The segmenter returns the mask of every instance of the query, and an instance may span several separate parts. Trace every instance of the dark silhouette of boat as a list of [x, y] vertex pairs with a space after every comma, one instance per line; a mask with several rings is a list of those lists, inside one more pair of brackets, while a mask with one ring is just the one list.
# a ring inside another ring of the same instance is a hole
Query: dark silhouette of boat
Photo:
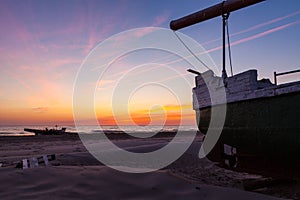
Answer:
[[[196, 74], [195, 81], [196, 86], [193, 89], [193, 109], [195, 110], [197, 123], [199, 129], [203, 134], [207, 134], [209, 129], [221, 130], [221, 134], [216, 144], [207, 156], [210, 160], [219, 162], [223, 166], [237, 170], [259, 173], [266, 175], [277, 176], [286, 176], [299, 174], [300, 164], [300, 81], [278, 85], [276, 80], [277, 76], [300, 72], [300, 70], [280, 73], [274, 72], [274, 84], [268, 79], [257, 80], [257, 69], [249, 70], [242, 73], [227, 77], [225, 66], [225, 26], [230, 12], [245, 7], [261, 2], [263, 0], [228, 0], [206, 9], [171, 22], [170, 26], [172, 30], [176, 30], [219, 16], [223, 16], [223, 66], [222, 77], [218, 77], [210, 70], [203, 73], [190, 69], [188, 71]], [[224, 126], [220, 127], [211, 125], [212, 108], [218, 114], [218, 110], [226, 109], [226, 114]], [[225, 93], [226, 97], [222, 100], [217, 97], [222, 89]], [[217, 98], [212, 99], [212, 95]]]
[[48, 129], [49, 128], [41, 129], [36, 129], [24, 128], [24, 131], [30, 132], [35, 134], [36, 135], [58, 135], [66, 133], [66, 128], [57, 129], [57, 126], [56, 128]]

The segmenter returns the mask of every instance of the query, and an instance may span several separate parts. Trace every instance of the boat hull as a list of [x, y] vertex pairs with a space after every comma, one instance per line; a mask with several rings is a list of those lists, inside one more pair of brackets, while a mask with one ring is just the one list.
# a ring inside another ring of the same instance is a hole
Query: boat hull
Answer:
[[[272, 172], [272, 168], [275, 170], [284, 167], [299, 169], [300, 165], [300, 92], [294, 92], [277, 96], [260, 98], [228, 103], [225, 122], [218, 142], [214, 147], [212, 151], [208, 154], [208, 158], [214, 161], [221, 162], [228, 160], [231, 167], [241, 168], [247, 171], [263, 171]], [[211, 106], [196, 110], [198, 127], [201, 132], [206, 134], [210, 122]], [[234, 152], [230, 155], [226, 154], [226, 147], [234, 148]]]

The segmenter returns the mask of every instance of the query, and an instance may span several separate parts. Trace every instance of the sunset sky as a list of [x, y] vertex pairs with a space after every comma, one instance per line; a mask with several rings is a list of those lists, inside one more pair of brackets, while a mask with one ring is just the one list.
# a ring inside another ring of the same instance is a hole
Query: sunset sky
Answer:
[[[170, 21], [184, 16], [220, 2], [216, 0], [203, 0], [141, 1], [135, 0], [105, 1], [80, 1], [74, 0], [56, 1], [36, 0], [30, 1], [12, 0], [1, 1], [0, 8], [0, 125], [73, 124], [72, 101], [73, 88], [79, 68], [92, 49], [109, 37], [134, 28], [151, 27], [169, 28]], [[195, 117], [191, 106], [192, 100], [191, 96], [194, 76], [185, 72], [189, 65], [183, 62], [174, 55], [156, 50], [147, 49], [143, 51], [134, 52], [115, 61], [110, 69], [95, 84], [95, 111], [101, 124], [114, 124], [116, 119], [122, 124], [151, 124], [155, 125], [163, 123], [172, 124], [195, 124]], [[281, 72], [300, 69], [300, 0], [268, 0], [259, 4], [231, 13], [229, 20], [229, 29], [231, 36], [233, 67], [233, 72], [236, 73], [255, 68], [258, 69], [259, 78], [267, 77], [273, 81], [273, 71]], [[212, 68], [221, 71], [221, 18], [216, 18], [178, 31], [196, 40], [208, 52], [212, 59]], [[279, 78], [279, 83], [300, 78], [299, 74]], [[125, 94], [127, 88], [132, 88], [135, 92], [132, 96]], [[89, 116], [82, 115], [81, 119], [89, 123]], [[121, 43], [108, 52], [122, 48]], [[181, 44], [178, 40], [174, 40], [171, 45]], [[156, 83], [145, 86], [146, 81]], [[135, 37], [142, 38], [147, 32]], [[177, 88], [172, 94], [171, 87]]]

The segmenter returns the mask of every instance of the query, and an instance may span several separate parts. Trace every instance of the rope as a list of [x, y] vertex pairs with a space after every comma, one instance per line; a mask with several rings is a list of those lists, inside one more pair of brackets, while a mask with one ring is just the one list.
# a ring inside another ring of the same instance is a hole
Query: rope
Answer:
[[178, 40], [182, 43], [187, 50], [198, 60], [201, 64], [209, 70], [211, 70], [201, 59], [197, 57], [197, 56], [184, 42], [175, 31], [173, 31]]
[[232, 63], [231, 48], [230, 41], [229, 30], [228, 26], [229, 28], [228, 21], [227, 19], [226, 22], [226, 26], [227, 34], [228, 46], [229, 60], [230, 62], [231, 76], [233, 76], [233, 70]]

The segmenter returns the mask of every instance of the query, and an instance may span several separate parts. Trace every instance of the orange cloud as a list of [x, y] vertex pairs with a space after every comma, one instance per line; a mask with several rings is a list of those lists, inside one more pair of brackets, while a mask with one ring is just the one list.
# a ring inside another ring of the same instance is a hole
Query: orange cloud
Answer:
[[73, 117], [71, 108], [59, 107], [43, 107], [27, 108], [23, 107], [19, 107], [15, 108], [10, 107], [6, 109], [4, 108], [0, 108], [0, 124], [5, 125], [34, 125], [53, 125], [57, 124], [62, 125], [73, 125]]
[[[99, 113], [97, 113], [97, 118], [100, 125], [138, 125], [142, 126], [147, 125], [195, 125], [195, 115], [191, 105], [166, 105], [162, 107], [155, 107], [151, 110], [136, 110], [131, 112], [127, 115], [119, 113], [114, 116], [111, 112], [107, 111]], [[33, 125], [31, 124], [40, 125], [73, 125], [74, 123], [72, 111], [72, 108], [64, 107], [51, 106], [47, 107], [43, 106], [31, 108], [27, 108], [23, 106], [15, 108], [10, 107], [6, 108], [0, 107], [0, 124], [5, 125], [13, 124], [16, 125]], [[86, 118], [82, 120], [85, 121], [86, 125], [96, 125], [91, 123], [93, 121]]]
[[34, 110], [32, 111], [39, 113], [44, 113], [48, 111], [48, 107], [36, 107], [31, 109]]
[[128, 113], [130, 114], [120, 114], [115, 116], [111, 114], [102, 115], [97, 113], [98, 120], [101, 125], [138, 125], [142, 126], [147, 125], [177, 125], [181, 124], [186, 125], [195, 125], [195, 117], [194, 112], [192, 109], [192, 105], [166, 105], [164, 106], [159, 106], [155, 107], [150, 110], [135, 110]]

